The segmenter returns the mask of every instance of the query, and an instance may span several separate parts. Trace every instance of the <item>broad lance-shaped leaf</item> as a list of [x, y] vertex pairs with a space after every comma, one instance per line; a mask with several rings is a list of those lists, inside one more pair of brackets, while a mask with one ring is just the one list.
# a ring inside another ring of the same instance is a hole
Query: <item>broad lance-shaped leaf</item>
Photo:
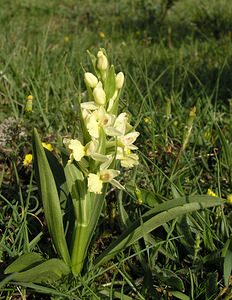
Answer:
[[69, 265], [70, 263], [70, 258], [68, 249], [65, 237], [63, 223], [62, 215], [59, 198], [57, 190], [55, 181], [48, 162], [46, 156], [45, 152], [41, 143], [38, 133], [36, 129], [34, 129], [33, 140], [33, 156], [36, 175], [39, 184], [40, 190], [45, 216], [49, 231], [51, 235], [54, 245], [59, 256]]
[[224, 202], [222, 199], [215, 197], [203, 195], [204, 196], [198, 196], [194, 195], [196, 196], [183, 197], [165, 202], [156, 206], [156, 207], [150, 210], [142, 216], [142, 222], [138, 220], [128, 227], [120, 237], [112, 243], [110, 245], [94, 262], [95, 265], [98, 266], [106, 262], [123, 250], [127, 247], [131, 245], [144, 236], [144, 232], [148, 233], [171, 220], [188, 213], [202, 209], [223, 204]]
[[45, 260], [41, 255], [37, 253], [31, 252], [32, 253], [27, 253], [19, 257], [5, 269], [4, 274], [8, 274], [22, 271], [32, 267], [45, 261]]
[[53, 258], [55, 259], [46, 260], [37, 265], [25, 271], [12, 273], [9, 276], [10, 281], [32, 282], [36, 283], [47, 282], [53, 282], [59, 279], [63, 276], [69, 274], [70, 270], [68, 266], [62, 260]]

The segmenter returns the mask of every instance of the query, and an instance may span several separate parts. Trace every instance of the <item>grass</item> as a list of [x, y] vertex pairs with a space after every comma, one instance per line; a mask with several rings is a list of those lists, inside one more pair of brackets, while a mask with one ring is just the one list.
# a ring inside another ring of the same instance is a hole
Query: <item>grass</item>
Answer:
[[[55, 257], [44, 219], [37, 187], [31, 167], [23, 167], [24, 154], [31, 152], [31, 134], [33, 127], [37, 127], [46, 142], [56, 143], [60, 136], [75, 136], [78, 116], [77, 101], [84, 90], [83, 79], [83, 68], [89, 69], [90, 64], [86, 57], [86, 49], [96, 53], [99, 47], [105, 47], [117, 70], [126, 74], [126, 81], [120, 108], [129, 112], [133, 123], [141, 134], [138, 141], [140, 156], [140, 164], [135, 171], [124, 173], [122, 178], [131, 193], [118, 194], [115, 190], [109, 193], [106, 207], [99, 228], [96, 233], [97, 241], [93, 251], [89, 255], [90, 267], [79, 279], [65, 278], [58, 282], [44, 285], [27, 284], [23, 286], [16, 283], [5, 286], [0, 292], [0, 299], [56, 299], [172, 299], [232, 299], [231, 283], [225, 282], [231, 272], [230, 262], [226, 270], [225, 257], [231, 253], [231, 206], [227, 205], [190, 214], [168, 223], [152, 232], [148, 240], [139, 241], [121, 253], [115, 259], [98, 269], [91, 267], [92, 258], [100, 252], [125, 229], [119, 203], [123, 203], [129, 221], [139, 219], [141, 214], [161, 202], [184, 195], [206, 194], [209, 188], [221, 197], [225, 198], [232, 193], [231, 170], [232, 165], [231, 156], [231, 85], [231, 55], [232, 5], [226, 1], [198, 1], [204, 9], [197, 9], [194, 1], [177, 0], [168, 8], [165, 1], [75, 1], [71, 0], [53, 1], [16, 1], [10, 2], [2, 1], [0, 13], [0, 135], [0, 250], [1, 273], [12, 260], [23, 253], [36, 250], [47, 257]], [[196, 114], [186, 148], [182, 151], [190, 110], [196, 106]], [[32, 114], [24, 114], [26, 99], [29, 94], [34, 96]], [[142, 204], [138, 193], [134, 195], [130, 188], [135, 186], [142, 195]]]

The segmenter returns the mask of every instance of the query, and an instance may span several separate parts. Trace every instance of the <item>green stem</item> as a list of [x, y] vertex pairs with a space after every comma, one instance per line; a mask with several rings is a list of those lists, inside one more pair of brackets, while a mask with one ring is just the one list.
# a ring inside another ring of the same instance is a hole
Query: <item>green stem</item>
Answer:
[[79, 275], [83, 267], [84, 262], [86, 255], [90, 239], [89, 238], [89, 226], [83, 226], [79, 224], [78, 224], [76, 229], [76, 233], [73, 246], [72, 253], [71, 261], [72, 267], [72, 271], [75, 276]]
[[73, 274], [77, 275], [81, 272], [86, 254], [87, 249], [89, 241], [89, 213], [91, 210], [91, 206], [90, 197], [89, 193], [85, 193], [78, 201], [77, 203], [76, 218], [77, 221], [75, 230], [76, 229], [73, 242], [72, 253], [71, 261]]
[[107, 188], [107, 184], [105, 184], [103, 188], [102, 194], [99, 195], [92, 193], [87, 192], [84, 198], [80, 203], [81, 207], [80, 206], [79, 222], [77, 222], [76, 230], [74, 234], [73, 245], [72, 249], [71, 258], [72, 271], [75, 277], [81, 273], [88, 249], [90, 243], [96, 227], [101, 213]]

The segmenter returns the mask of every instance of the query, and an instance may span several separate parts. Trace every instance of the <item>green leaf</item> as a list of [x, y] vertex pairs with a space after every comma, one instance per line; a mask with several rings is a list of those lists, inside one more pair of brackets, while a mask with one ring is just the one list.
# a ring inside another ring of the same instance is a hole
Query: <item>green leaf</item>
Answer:
[[79, 300], [81, 299], [77, 296], [72, 295], [72, 296], [69, 295], [65, 293], [61, 292], [56, 289], [51, 288], [44, 286], [38, 284], [30, 283], [14, 282], [14, 284], [23, 286], [27, 288], [32, 289], [37, 292], [39, 293], [48, 294], [54, 296], [63, 297], [61, 298], [50, 298], [53, 299], [66, 299], [75, 300]]
[[206, 299], [214, 299], [216, 295], [218, 288], [217, 289], [218, 277], [218, 273], [212, 272], [214, 273], [211, 273], [207, 274], [206, 287]]
[[106, 100], [109, 101], [109, 99], [113, 97], [114, 94], [116, 89], [115, 74], [114, 66], [112, 65], [109, 70], [107, 74], [107, 76], [104, 85], [104, 90], [106, 94]]
[[177, 223], [177, 231], [180, 236], [184, 235], [183, 236], [183, 239], [181, 236], [180, 241], [187, 249], [193, 256], [194, 252], [194, 248], [195, 240], [192, 233], [190, 223], [191, 225], [191, 223], [188, 216], [186, 215], [185, 215], [180, 218], [179, 219]]
[[60, 204], [60, 200], [58, 194], [56, 184], [51, 170], [43, 147], [36, 129], [34, 129], [33, 140], [33, 155], [35, 171], [39, 185], [42, 202], [46, 220], [48, 227], [50, 233], [56, 250], [61, 258], [68, 264], [70, 263], [70, 258], [66, 241], [65, 237], [64, 230], [62, 215]]
[[84, 182], [84, 178], [82, 173], [75, 164], [67, 164], [64, 169], [69, 193], [70, 193], [72, 200], [73, 207], [75, 212], [76, 219], [78, 220], [79, 216], [80, 203], [80, 199], [83, 199], [85, 195], [86, 191], [86, 185]]
[[69, 274], [70, 270], [68, 266], [62, 260], [54, 258], [41, 263], [40, 264], [25, 271], [17, 273], [17, 272], [10, 275], [10, 277], [11, 281], [32, 282], [36, 283], [49, 282], [53, 282], [59, 279], [63, 276]]
[[121, 189], [118, 193], [118, 208], [121, 224], [123, 228], [127, 228], [131, 223], [131, 222], [127, 213], [124, 207], [123, 208], [122, 198], [123, 192]]
[[216, 250], [216, 246], [214, 245], [212, 233], [211, 224], [208, 212], [203, 212], [204, 222], [202, 222], [203, 232], [203, 236], [204, 242], [206, 249], [211, 250], [209, 251], [214, 251]]
[[[146, 204], [150, 206], [151, 207], [153, 207], [161, 203], [162, 203], [162, 201], [159, 197], [159, 195], [157, 195], [153, 192], [148, 191], [144, 189], [139, 188], [140, 197], [141, 198], [137, 200], [140, 201], [141, 201]], [[126, 188], [129, 192], [133, 194], [135, 198], [138, 198], [137, 192], [137, 188], [133, 185], [129, 184], [126, 184]]]
[[157, 275], [160, 281], [165, 283], [169, 286], [176, 288], [181, 291], [184, 291], [184, 285], [182, 279], [173, 272], [171, 270], [165, 269], [161, 270], [161, 268], [157, 273]]
[[177, 291], [172, 291], [171, 294], [178, 299], [183, 300], [190, 300], [190, 297], [186, 295], [181, 292]]
[[223, 204], [223, 200], [218, 198], [205, 195], [201, 196], [193, 195], [195, 196], [183, 197], [168, 201], [159, 205], [154, 208], [150, 210], [142, 216], [142, 226], [139, 220], [135, 222], [116, 240], [95, 260], [94, 264], [98, 266], [106, 262], [127, 247], [131, 245], [141, 238], [143, 237], [144, 232], [148, 233], [171, 220], [188, 213], [209, 207]]
[[33, 265], [38, 264], [46, 260], [40, 255], [40, 254], [32, 252], [33, 253], [27, 253], [19, 257], [5, 269], [4, 274], [14, 273], [15, 272], [19, 272], [29, 268]]
[[[64, 169], [65, 171], [65, 175], [67, 180], [67, 174], [69, 174], [68, 177], [70, 177], [70, 181], [68, 185], [70, 184], [72, 185], [76, 180], [83, 181], [84, 179], [83, 173], [82, 173], [74, 163], [70, 164], [67, 164]], [[70, 186], [69, 187], [70, 189]]]
[[87, 54], [89, 55], [91, 61], [94, 71], [99, 79], [100, 75], [100, 73], [97, 68], [96, 65], [97, 64], [97, 60], [96, 56], [92, 54], [89, 50], [87, 50]]
[[64, 171], [62, 166], [59, 162], [57, 158], [51, 152], [45, 148], [44, 149], [46, 155], [47, 161], [48, 159], [49, 166], [53, 175], [58, 189], [65, 183], [65, 176]]
[[[106, 289], [99, 291], [97, 294], [101, 300], [114, 299], [132, 300], [135, 299], [131, 297], [126, 295], [121, 292], [120, 292], [113, 290], [113, 291], [110, 289]], [[97, 299], [93, 297], [92, 299]]]
[[230, 243], [224, 258], [223, 270], [224, 276], [224, 282], [227, 287], [229, 283], [229, 279], [231, 275], [232, 269], [232, 236], [230, 239]]

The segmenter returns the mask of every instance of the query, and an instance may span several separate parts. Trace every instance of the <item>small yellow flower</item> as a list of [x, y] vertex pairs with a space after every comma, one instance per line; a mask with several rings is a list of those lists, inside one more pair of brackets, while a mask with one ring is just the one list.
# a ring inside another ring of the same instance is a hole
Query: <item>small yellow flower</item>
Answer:
[[53, 146], [49, 143], [42, 142], [42, 146], [48, 150], [51, 151], [53, 151]]
[[227, 195], [227, 203], [230, 205], [232, 205], [232, 194], [228, 194], [230, 195]]
[[32, 161], [32, 157], [33, 159], [32, 154], [26, 154], [24, 158], [23, 165], [26, 166], [30, 165]]
[[210, 189], [207, 190], [207, 195], [215, 197], [217, 197], [219, 196]]
[[31, 100], [32, 101], [33, 100], [33, 96], [31, 95], [30, 94], [27, 98], [27, 100]]
[[98, 31], [98, 36], [103, 39], [105, 38], [105, 33], [101, 31], [99, 33]]
[[65, 36], [64, 38], [64, 42], [68, 43], [70, 40], [69, 36]]

